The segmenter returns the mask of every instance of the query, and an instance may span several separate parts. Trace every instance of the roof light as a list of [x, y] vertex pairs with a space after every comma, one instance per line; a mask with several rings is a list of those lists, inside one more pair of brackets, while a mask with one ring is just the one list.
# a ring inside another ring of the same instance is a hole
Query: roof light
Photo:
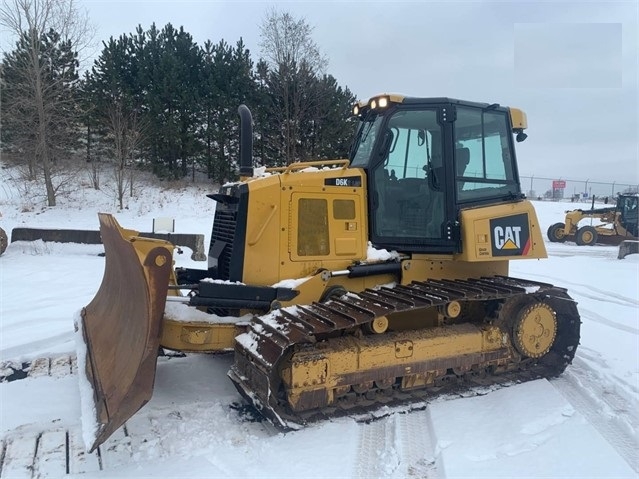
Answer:
[[353, 108], [353, 114], [356, 116], [358, 116], [360, 112], [360, 110], [359, 105], [355, 105]]
[[379, 98], [379, 106], [380, 108], [384, 108], [387, 107], [389, 102], [387, 97], [383, 97]]
[[377, 108], [377, 102], [376, 100], [372, 100], [371, 103], [371, 109], [373, 109]]

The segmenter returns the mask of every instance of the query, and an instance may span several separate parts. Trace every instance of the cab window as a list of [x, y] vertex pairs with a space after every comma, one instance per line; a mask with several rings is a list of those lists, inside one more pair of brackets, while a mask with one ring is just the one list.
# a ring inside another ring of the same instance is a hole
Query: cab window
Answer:
[[458, 107], [454, 129], [455, 133], [455, 145], [454, 156], [457, 194], [458, 200], [462, 202], [512, 194], [520, 194], [520, 187], [515, 177], [514, 166], [514, 158], [512, 152], [512, 142], [507, 113], [502, 111], [486, 111], [478, 108]]

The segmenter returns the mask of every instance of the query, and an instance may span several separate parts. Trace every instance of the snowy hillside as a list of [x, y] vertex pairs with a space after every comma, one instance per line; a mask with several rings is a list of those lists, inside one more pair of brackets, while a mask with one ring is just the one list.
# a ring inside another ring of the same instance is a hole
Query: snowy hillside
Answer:
[[[100, 246], [35, 242], [12, 242], [0, 260], [0, 362], [6, 367], [32, 363], [26, 378], [0, 384], [0, 477], [59, 477], [68, 473], [82, 477], [339, 477], [351, 478], [564, 477], [638, 477], [639, 469], [639, 254], [618, 261], [616, 247], [547, 243], [549, 259], [511, 262], [511, 275], [565, 286], [578, 305], [582, 320], [581, 345], [572, 364], [560, 378], [468, 392], [462, 397], [439, 398], [414, 410], [381, 410], [381, 419], [367, 423], [344, 417], [283, 435], [267, 423], [253, 420], [240, 406], [242, 400], [226, 376], [233, 355], [190, 355], [179, 358], [159, 358], [154, 398], [93, 455], [82, 451], [79, 396], [75, 366], [73, 319], [78, 310], [92, 299], [101, 281], [104, 264]], [[176, 218], [176, 232], [204, 234], [208, 245], [215, 203], [204, 196], [216, 189], [211, 186], [164, 188], [147, 184], [128, 203], [128, 209], [117, 211], [113, 197], [81, 185], [60, 200], [57, 208], [38, 207], [38, 201], [20, 196], [16, 185], [0, 169], [0, 225], [9, 233], [15, 227], [98, 229], [97, 212], [112, 212], [124, 227], [150, 231], [153, 218], [167, 216]], [[551, 224], [562, 220], [564, 210], [580, 205], [568, 203], [534, 202], [543, 232]], [[176, 257], [179, 264], [202, 268], [204, 263], [191, 262], [187, 253]]]

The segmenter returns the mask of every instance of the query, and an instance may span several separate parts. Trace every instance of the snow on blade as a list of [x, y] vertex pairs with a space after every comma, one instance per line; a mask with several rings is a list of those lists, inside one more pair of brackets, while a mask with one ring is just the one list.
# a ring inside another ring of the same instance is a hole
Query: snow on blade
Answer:
[[74, 320], [77, 357], [78, 382], [80, 393], [82, 436], [87, 451], [89, 451], [93, 445], [99, 432], [100, 426], [97, 421], [97, 414], [94, 402], [94, 391], [90, 381], [86, 375], [87, 353], [87, 348], [84, 340], [83, 331], [83, 324], [81, 314], [81, 309], [76, 314]]

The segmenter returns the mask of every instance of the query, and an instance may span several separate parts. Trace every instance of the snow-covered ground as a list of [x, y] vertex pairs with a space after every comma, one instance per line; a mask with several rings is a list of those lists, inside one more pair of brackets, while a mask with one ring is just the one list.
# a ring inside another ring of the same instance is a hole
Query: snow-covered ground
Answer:
[[[541, 380], [458, 397], [437, 399], [418, 411], [383, 411], [383, 418], [366, 424], [347, 417], [284, 434], [230, 406], [242, 401], [225, 374], [233, 360], [231, 355], [191, 355], [181, 358], [159, 358], [154, 399], [91, 456], [82, 452], [79, 394], [74, 365], [73, 315], [91, 300], [101, 281], [104, 262], [100, 246], [35, 242], [12, 242], [0, 260], [0, 363], [23, 363], [37, 359], [26, 379], [0, 383], [0, 477], [57, 477], [69, 473], [87, 477], [331, 477], [359, 478], [548, 477], [638, 477], [639, 469], [639, 254], [618, 261], [616, 247], [547, 243], [549, 259], [511, 262], [511, 275], [565, 286], [578, 302], [582, 321], [581, 343], [574, 362], [559, 379]], [[146, 185], [124, 211], [117, 211], [113, 198], [80, 184], [53, 208], [41, 207], [36, 200], [20, 196], [6, 169], [0, 171], [0, 225], [9, 233], [15, 227], [98, 229], [97, 212], [113, 212], [124, 227], [150, 231], [154, 217], [175, 217], [176, 232], [204, 234], [208, 245], [215, 203], [204, 196], [215, 187], [166, 188]], [[565, 209], [590, 206], [567, 203], [535, 202], [542, 229], [562, 219]], [[191, 263], [187, 253], [177, 257], [178, 263], [202, 268], [204, 263]]]

